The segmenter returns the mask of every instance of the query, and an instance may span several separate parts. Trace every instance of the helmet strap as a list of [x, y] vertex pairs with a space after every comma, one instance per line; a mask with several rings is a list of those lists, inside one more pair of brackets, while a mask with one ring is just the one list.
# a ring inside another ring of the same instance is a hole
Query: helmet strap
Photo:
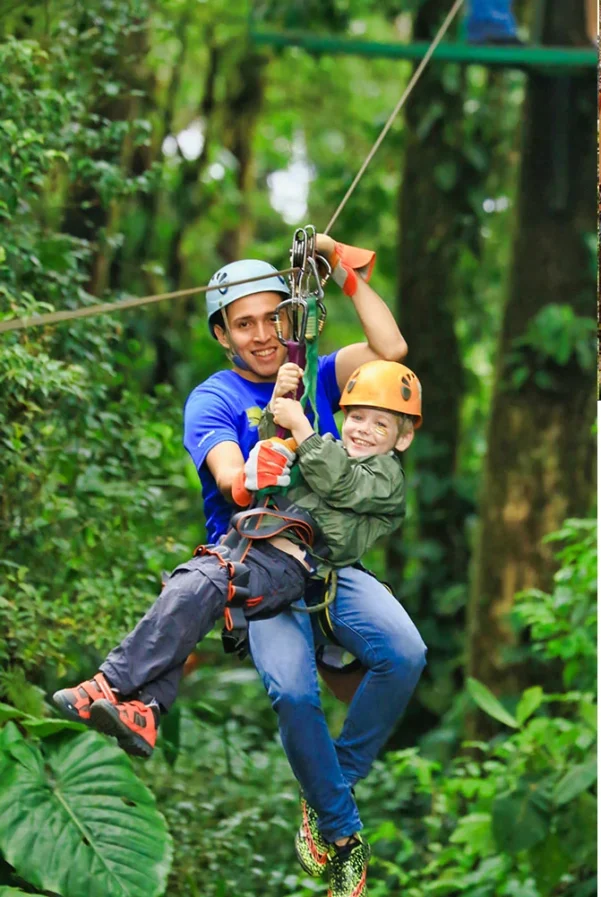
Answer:
[[242, 370], [248, 371], [252, 369], [249, 366], [241, 357], [237, 352], [237, 350], [229, 325], [227, 312], [227, 308], [223, 308], [222, 311], [225, 332], [229, 346], [226, 350], [226, 355], [231, 363]]

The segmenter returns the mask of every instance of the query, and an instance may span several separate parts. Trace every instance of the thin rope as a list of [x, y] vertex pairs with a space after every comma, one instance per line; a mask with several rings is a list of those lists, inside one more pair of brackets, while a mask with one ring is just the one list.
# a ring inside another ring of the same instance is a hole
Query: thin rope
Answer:
[[327, 235], [355, 189], [371, 160], [377, 151], [397, 115], [405, 103], [439, 43], [463, 4], [464, 0], [456, 0], [409, 82], [404, 92], [382, 130], [379, 136], [367, 156], [353, 181], [328, 224], [324, 232]]
[[[24, 329], [102, 314], [107, 314], [168, 299], [180, 298], [206, 292], [215, 286], [202, 286], [172, 292], [140, 297], [135, 297], [112, 303], [103, 303], [74, 310], [67, 310], [26, 317], [0, 321], [0, 333]], [[404, 92], [331, 219], [324, 232], [327, 235], [355, 189], [371, 160], [377, 151], [397, 115], [404, 105], [439, 43], [463, 4], [464, 0], [456, 0], [409, 82]], [[261, 276], [232, 282], [229, 286], [239, 285], [264, 278]], [[267, 276], [285, 275], [297, 270], [296, 268], [289, 268]]]
[[[73, 319], [89, 317], [94, 315], [124, 310], [145, 304], [149, 304], [168, 299], [180, 298], [196, 294], [219, 289], [219, 285], [210, 285], [179, 290], [172, 292], [141, 297], [133, 297], [113, 303], [103, 303], [77, 309], [53, 312], [29, 317], [11, 319], [0, 322], [0, 333], [60, 322]], [[261, 275], [227, 283], [229, 287], [282, 275], [286, 275], [296, 271], [296, 268], [292, 267], [271, 274]]]

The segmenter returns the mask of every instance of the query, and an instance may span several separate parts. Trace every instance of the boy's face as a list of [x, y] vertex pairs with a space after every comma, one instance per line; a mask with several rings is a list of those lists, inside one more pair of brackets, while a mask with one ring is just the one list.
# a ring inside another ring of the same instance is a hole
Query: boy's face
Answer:
[[393, 413], [374, 408], [361, 406], [351, 406], [347, 411], [342, 429], [342, 441], [350, 457], [357, 458], [378, 454], [384, 454], [396, 447], [401, 451], [408, 447], [413, 437], [412, 431], [399, 437], [399, 419]]

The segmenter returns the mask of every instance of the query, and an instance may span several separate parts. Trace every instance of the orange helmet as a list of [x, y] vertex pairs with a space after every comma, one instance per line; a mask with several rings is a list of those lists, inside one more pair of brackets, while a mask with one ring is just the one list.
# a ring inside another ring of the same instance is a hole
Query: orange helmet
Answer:
[[422, 424], [421, 403], [421, 385], [416, 375], [405, 365], [393, 361], [375, 360], [363, 364], [353, 372], [344, 389], [339, 403], [342, 408], [353, 406], [374, 407], [393, 412], [407, 414], [416, 418], [414, 426], [418, 428]]

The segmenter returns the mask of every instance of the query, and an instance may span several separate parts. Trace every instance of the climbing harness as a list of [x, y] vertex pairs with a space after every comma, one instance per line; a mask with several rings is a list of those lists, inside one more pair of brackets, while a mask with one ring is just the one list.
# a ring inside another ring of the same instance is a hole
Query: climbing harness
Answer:
[[[232, 516], [230, 529], [218, 544], [197, 546], [194, 556], [214, 555], [228, 573], [228, 589], [224, 614], [225, 625], [222, 634], [222, 643], [226, 653], [237, 653], [242, 659], [247, 653], [247, 639], [248, 623], [243, 608], [255, 608], [260, 606], [264, 596], [251, 596], [249, 588], [250, 571], [244, 561], [254, 541], [265, 540], [286, 532], [293, 534], [304, 544], [318, 552], [322, 557], [327, 555], [327, 547], [317, 526], [309, 514], [282, 495], [268, 497], [269, 505], [239, 511]], [[318, 612], [335, 598], [335, 575], [331, 580], [332, 594], [324, 602], [311, 608], [291, 604], [290, 609], [305, 612]]]

